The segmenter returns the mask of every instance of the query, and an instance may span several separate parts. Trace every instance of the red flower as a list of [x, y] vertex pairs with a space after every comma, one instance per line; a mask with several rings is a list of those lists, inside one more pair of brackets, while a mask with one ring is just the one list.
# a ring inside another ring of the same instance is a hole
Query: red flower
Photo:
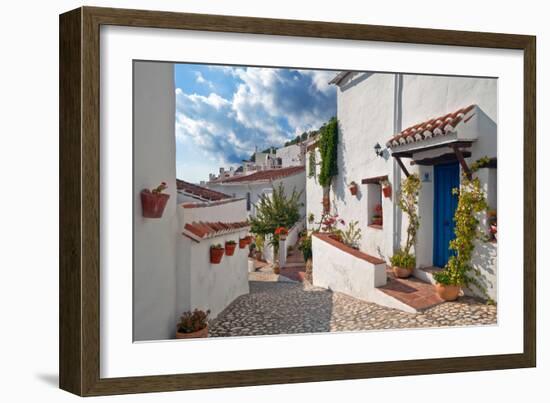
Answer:
[[274, 233], [276, 235], [286, 235], [288, 234], [288, 230], [284, 227], [277, 227]]

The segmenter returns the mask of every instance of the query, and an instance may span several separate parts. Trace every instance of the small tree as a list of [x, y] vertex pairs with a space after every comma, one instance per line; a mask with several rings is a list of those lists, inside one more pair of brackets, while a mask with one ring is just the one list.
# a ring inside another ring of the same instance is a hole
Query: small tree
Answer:
[[304, 205], [299, 201], [303, 192], [298, 192], [294, 189], [290, 196], [286, 196], [282, 183], [274, 190], [271, 196], [265, 195], [261, 195], [259, 202], [255, 205], [256, 209], [256, 216], [250, 220], [251, 226], [251, 232], [264, 236], [266, 235], [272, 235], [278, 227], [282, 227], [291, 228], [300, 218], [300, 208]]
[[416, 174], [412, 174], [402, 181], [401, 188], [398, 194], [397, 204], [402, 211], [407, 215], [408, 219], [407, 236], [404, 248], [398, 251], [392, 256], [391, 261], [392, 265], [412, 269], [416, 264], [415, 256], [410, 252], [416, 242], [417, 234], [420, 224], [420, 218], [418, 214], [418, 194], [421, 186], [420, 177]]

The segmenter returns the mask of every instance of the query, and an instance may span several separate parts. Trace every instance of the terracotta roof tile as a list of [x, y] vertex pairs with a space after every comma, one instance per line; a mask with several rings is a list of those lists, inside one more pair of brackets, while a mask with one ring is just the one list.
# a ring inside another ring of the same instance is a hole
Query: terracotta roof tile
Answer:
[[232, 177], [221, 181], [221, 183], [237, 183], [242, 182], [263, 181], [267, 181], [274, 180], [290, 176], [297, 174], [301, 172], [305, 172], [305, 166], [291, 166], [293, 167], [280, 168], [276, 169], [264, 170], [257, 171], [251, 174], [247, 175], [243, 175]]
[[430, 138], [446, 134], [453, 131], [460, 122], [464, 120], [466, 115], [476, 106], [474, 105], [470, 105], [454, 112], [424, 121], [408, 128], [393, 136], [386, 144], [389, 148]]
[[248, 221], [234, 222], [209, 222], [197, 221], [199, 222], [185, 223], [183, 235], [191, 237], [192, 239], [199, 240], [210, 238], [221, 235], [223, 235], [240, 231], [244, 229], [248, 229], [250, 225]]
[[226, 199], [230, 199], [232, 196], [201, 186], [197, 185], [178, 179], [176, 181], [177, 185], [177, 189], [193, 196], [196, 196], [201, 199], [209, 201], [216, 201]]

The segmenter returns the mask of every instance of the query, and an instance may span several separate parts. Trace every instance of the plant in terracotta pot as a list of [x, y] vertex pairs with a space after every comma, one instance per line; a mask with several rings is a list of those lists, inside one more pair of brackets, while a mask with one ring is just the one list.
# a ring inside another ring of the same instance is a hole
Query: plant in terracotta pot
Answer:
[[354, 181], [353, 181], [349, 184], [349, 188], [350, 192], [353, 196], [357, 195], [358, 187], [357, 183]]
[[240, 249], [244, 249], [248, 244], [248, 241], [246, 237], [244, 238], [240, 238], [239, 241], [239, 247]]
[[416, 243], [417, 234], [420, 224], [420, 218], [418, 214], [418, 195], [421, 185], [418, 174], [412, 174], [403, 180], [397, 201], [398, 206], [408, 217], [407, 235], [404, 247], [396, 252], [390, 259], [392, 266], [392, 270], [397, 277], [409, 277], [416, 265], [415, 255], [411, 252], [413, 247]]
[[371, 224], [373, 225], [377, 225], [382, 226], [383, 222], [383, 214], [382, 205], [380, 204], [376, 204], [374, 208], [374, 213], [371, 220]]
[[200, 338], [204, 338], [208, 337], [208, 315], [210, 314], [210, 310], [204, 311], [197, 309], [184, 312], [180, 318], [180, 322], [177, 324], [176, 335], [176, 339]]
[[162, 181], [160, 185], [153, 189], [143, 189], [140, 194], [141, 201], [142, 205], [142, 213], [143, 217], [150, 218], [161, 218], [170, 195], [168, 194], [162, 192], [167, 189], [167, 183]]
[[390, 261], [394, 275], [399, 278], [407, 278], [411, 275], [413, 271], [416, 266], [416, 261], [415, 256], [409, 253], [406, 253], [402, 250], [398, 250], [390, 259]]
[[382, 188], [382, 192], [385, 198], [389, 198], [391, 197], [392, 189], [391, 185], [388, 180], [382, 180], [380, 184]]
[[479, 290], [488, 298], [486, 289], [480, 281], [481, 272], [472, 266], [471, 261], [476, 246], [474, 241], [482, 239], [485, 235], [479, 230], [479, 215], [487, 210], [488, 206], [483, 188], [479, 179], [473, 175], [480, 167], [487, 163], [489, 159], [485, 157], [470, 165], [470, 177], [463, 171], [460, 186], [460, 192], [458, 188], [453, 189], [453, 194], [458, 195], [458, 201], [454, 217], [455, 227], [454, 231], [455, 237], [449, 244], [449, 248], [454, 252], [442, 271], [434, 274], [437, 292], [443, 299], [452, 300], [457, 298], [461, 288], [473, 286]]
[[225, 253], [227, 256], [231, 256], [234, 254], [236, 247], [236, 243], [234, 240], [230, 240], [225, 242]]
[[216, 245], [211, 245], [210, 250], [210, 262], [213, 264], [218, 264], [220, 263], [225, 252], [225, 248], [220, 244], [214, 244]]
[[277, 275], [281, 274], [280, 273], [280, 266], [278, 261], [275, 261], [272, 266], [273, 273]]

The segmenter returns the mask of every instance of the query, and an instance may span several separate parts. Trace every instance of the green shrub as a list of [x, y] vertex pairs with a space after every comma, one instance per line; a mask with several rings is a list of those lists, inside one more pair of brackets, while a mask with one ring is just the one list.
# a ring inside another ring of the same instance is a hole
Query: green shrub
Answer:
[[402, 268], [413, 269], [416, 267], [416, 260], [415, 256], [402, 250], [398, 250], [390, 259], [391, 265]]

